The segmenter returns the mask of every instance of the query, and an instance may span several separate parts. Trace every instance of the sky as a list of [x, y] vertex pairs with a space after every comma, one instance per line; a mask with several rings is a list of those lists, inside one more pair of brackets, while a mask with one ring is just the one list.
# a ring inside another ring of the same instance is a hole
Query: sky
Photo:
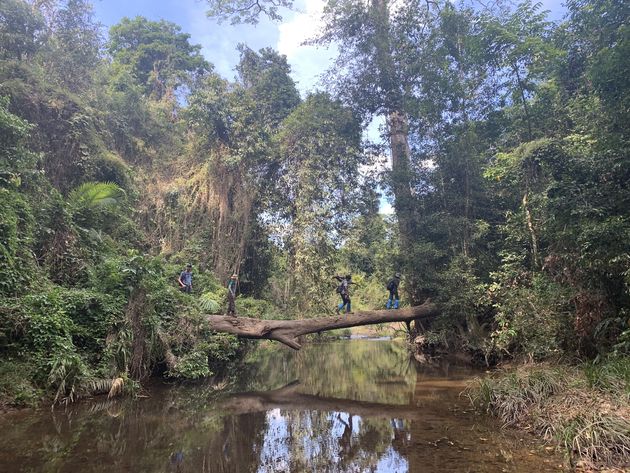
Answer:
[[[204, 57], [215, 66], [215, 71], [231, 81], [237, 76], [234, 70], [239, 58], [237, 45], [242, 42], [254, 50], [270, 47], [285, 55], [292, 69], [292, 75], [302, 96], [322, 87], [319, 78], [331, 65], [336, 53], [334, 47], [327, 49], [320, 47], [301, 45], [304, 41], [314, 37], [321, 26], [320, 17], [325, 0], [295, 0], [294, 11], [282, 11], [283, 21], [279, 23], [274, 23], [263, 17], [257, 25], [230, 25], [228, 20], [220, 24], [214, 19], [208, 18], [206, 14], [208, 7], [205, 0], [93, 0], [96, 18], [107, 29], [125, 17], [143, 16], [153, 20], [165, 19], [181, 26], [183, 32], [191, 34], [191, 44], [201, 44]], [[549, 10], [551, 19], [560, 20], [566, 10], [562, 5], [562, 0], [541, 0], [543, 9]], [[378, 122], [374, 122], [367, 132], [367, 136], [373, 140], [378, 140]], [[383, 197], [380, 212], [387, 214], [392, 213], [391, 204]]]
[[254, 50], [270, 46], [286, 56], [292, 68], [292, 75], [302, 95], [314, 90], [318, 83], [318, 76], [327, 68], [335, 54], [334, 48], [329, 50], [312, 46], [299, 46], [303, 41], [314, 36], [318, 27], [319, 17], [324, 3], [320, 0], [297, 0], [295, 12], [283, 11], [284, 22], [276, 24], [263, 17], [257, 25], [230, 25], [228, 21], [219, 24], [215, 19], [208, 18], [206, 14], [208, 7], [204, 0], [93, 0], [96, 17], [107, 29], [118, 22], [124, 17], [144, 16], [152, 20], [164, 19], [182, 26], [182, 31], [191, 35], [191, 43], [201, 45], [203, 53], [207, 60], [214, 64], [215, 70], [227, 79], [233, 79], [235, 75], [234, 69], [238, 61], [237, 45], [242, 42]]
[[[302, 42], [315, 36], [320, 24], [319, 17], [324, 4], [324, 0], [295, 0], [296, 12], [283, 11], [283, 22], [276, 24], [264, 18], [256, 25], [230, 25], [228, 21], [221, 24], [205, 15], [208, 8], [205, 0], [93, 0], [97, 19], [107, 28], [117, 23], [124, 17], [144, 16], [153, 20], [165, 19], [181, 26], [183, 31], [191, 35], [191, 43], [202, 45], [202, 51], [207, 60], [214, 64], [216, 71], [227, 79], [233, 79], [235, 75], [234, 68], [238, 61], [237, 44], [244, 43], [254, 50], [258, 50], [264, 47], [272, 47], [286, 56], [292, 68], [292, 75], [300, 91], [303, 95], [319, 86], [319, 76], [329, 68], [335, 55], [334, 47], [328, 50], [311, 46], [301, 46]], [[552, 19], [560, 19], [565, 10], [561, 0], [542, 0], [543, 8], [550, 10]]]

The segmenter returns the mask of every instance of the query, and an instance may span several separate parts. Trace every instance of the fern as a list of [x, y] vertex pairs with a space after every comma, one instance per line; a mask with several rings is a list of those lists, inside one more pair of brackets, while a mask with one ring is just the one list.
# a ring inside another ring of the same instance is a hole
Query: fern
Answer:
[[93, 209], [97, 207], [105, 207], [119, 203], [126, 195], [123, 189], [116, 184], [111, 182], [87, 182], [77, 187], [71, 191], [68, 200], [70, 207], [76, 210], [87, 209]]
[[203, 311], [213, 314], [219, 313], [221, 310], [221, 306], [216, 300], [216, 294], [211, 292], [207, 292], [202, 294], [199, 301], [200, 306]]

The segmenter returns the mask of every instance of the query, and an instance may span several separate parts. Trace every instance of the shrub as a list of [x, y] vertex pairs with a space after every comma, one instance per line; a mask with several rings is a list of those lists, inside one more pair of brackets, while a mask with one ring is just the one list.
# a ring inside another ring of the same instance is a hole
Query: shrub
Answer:
[[524, 275], [521, 279], [497, 283], [490, 287], [497, 312], [496, 317], [497, 328], [493, 334], [493, 338], [498, 347], [507, 351], [519, 351], [527, 354], [534, 359], [539, 360], [560, 355], [567, 349], [574, 345], [575, 338], [571, 321], [572, 314], [570, 302], [571, 294], [568, 288], [551, 280], [544, 274], [538, 273], [530, 278]]
[[7, 189], [0, 188], [0, 275], [0, 294], [12, 295], [18, 293], [23, 293], [30, 283], [34, 267], [32, 259], [32, 254], [29, 250], [32, 243], [32, 231], [34, 220], [29, 206], [20, 194]]
[[203, 345], [198, 345], [195, 350], [185, 354], [180, 358], [174, 368], [167, 372], [167, 375], [175, 378], [196, 379], [209, 376], [212, 374], [209, 367], [208, 360], [208, 355]]
[[32, 407], [36, 406], [43, 396], [43, 390], [32, 382], [34, 369], [32, 364], [13, 360], [4, 360], [0, 365], [0, 407], [6, 405], [21, 407], [27, 406]]
[[289, 315], [281, 313], [269, 302], [264, 300], [247, 297], [238, 297], [236, 300], [237, 313], [242, 316], [264, 319], [286, 319]]

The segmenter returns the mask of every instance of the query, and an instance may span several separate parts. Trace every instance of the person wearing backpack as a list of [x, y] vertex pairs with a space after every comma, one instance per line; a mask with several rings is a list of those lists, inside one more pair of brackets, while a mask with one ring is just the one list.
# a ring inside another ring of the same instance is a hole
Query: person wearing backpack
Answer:
[[352, 277], [350, 273], [344, 277], [335, 275], [334, 277], [339, 283], [338, 287], [337, 285], [336, 292], [341, 295], [342, 302], [338, 306], [336, 311], [338, 315], [345, 306], [345, 313], [350, 315], [351, 311], [351, 301], [349, 293], [349, 285], [353, 284], [351, 280]]
[[398, 288], [400, 283], [401, 275], [400, 273], [395, 273], [394, 277], [389, 280], [386, 287], [389, 292], [389, 296], [388, 300], [386, 304], [386, 309], [391, 309], [389, 308], [398, 309], [399, 307], [399, 299]]

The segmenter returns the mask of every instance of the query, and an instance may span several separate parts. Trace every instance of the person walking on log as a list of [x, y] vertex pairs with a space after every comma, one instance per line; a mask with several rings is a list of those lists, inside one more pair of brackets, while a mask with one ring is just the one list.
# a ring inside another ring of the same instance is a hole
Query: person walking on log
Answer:
[[190, 294], [192, 291], [192, 264], [188, 263], [185, 270], [181, 272], [180, 277], [179, 275], [178, 281], [181, 291]]
[[340, 282], [337, 287], [336, 292], [340, 294], [342, 301], [338, 306], [336, 311], [338, 315], [345, 307], [345, 313], [350, 315], [351, 311], [351, 301], [349, 291], [349, 287], [352, 283], [351, 279], [352, 277], [350, 273], [344, 277], [336, 275], [333, 278]]
[[238, 278], [237, 274], [233, 274], [228, 282], [227, 286], [228, 292], [228, 308], [227, 315], [231, 315], [236, 316], [236, 309], [235, 304], [236, 294], [238, 283]]
[[401, 274], [397, 272], [394, 277], [389, 280], [386, 287], [389, 292], [389, 297], [386, 304], [386, 309], [391, 309], [389, 308], [398, 309], [399, 307], [399, 298], [398, 289], [400, 282]]

